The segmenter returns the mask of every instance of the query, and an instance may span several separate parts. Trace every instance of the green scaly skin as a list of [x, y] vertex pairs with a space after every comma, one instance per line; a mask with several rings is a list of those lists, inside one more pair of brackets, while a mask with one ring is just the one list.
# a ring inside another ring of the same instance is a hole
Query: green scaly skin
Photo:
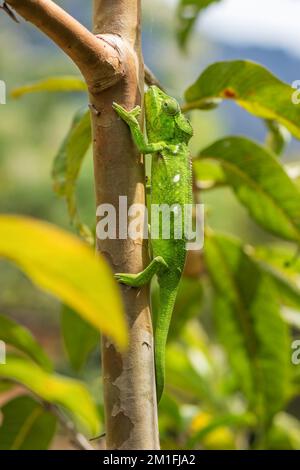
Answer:
[[[177, 204], [181, 207], [183, 215], [184, 205], [192, 203], [192, 183], [190, 157], [188, 147], [188, 143], [192, 135], [192, 128], [189, 122], [181, 112], [178, 102], [164, 93], [156, 87], [152, 85], [145, 94], [145, 105], [146, 127], [148, 140], [147, 142], [140, 128], [137, 118], [141, 110], [139, 106], [129, 112], [114, 102], [113, 107], [120, 117], [127, 123], [130, 128], [133, 139], [140, 152], [144, 154], [152, 154], [151, 185], [151, 205], [155, 204], [159, 205], [166, 204], [170, 206]], [[160, 291], [160, 307], [155, 330], [155, 356], [157, 399], [159, 403], [163, 392], [165, 379], [165, 350], [169, 327], [179, 284], [186, 258], [186, 242], [183, 229], [184, 221], [182, 216], [182, 236], [179, 240], [174, 237], [174, 220], [171, 216], [171, 233], [170, 239], [163, 239], [160, 227], [155, 227], [152, 222], [149, 234], [160, 233], [159, 239], [151, 238], [151, 244], [153, 259], [143, 272], [136, 274], [116, 274], [116, 278], [122, 283], [134, 287], [139, 287], [150, 282], [154, 274], [157, 275]]]

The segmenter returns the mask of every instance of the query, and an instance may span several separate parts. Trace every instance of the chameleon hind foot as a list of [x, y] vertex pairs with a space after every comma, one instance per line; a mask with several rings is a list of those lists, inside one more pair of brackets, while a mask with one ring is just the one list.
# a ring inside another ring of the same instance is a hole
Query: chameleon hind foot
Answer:
[[141, 272], [136, 274], [116, 273], [115, 276], [116, 280], [121, 283], [133, 287], [140, 287], [149, 283], [155, 274], [162, 269], [167, 269], [168, 265], [162, 257], [158, 256], [152, 260], [146, 268]]

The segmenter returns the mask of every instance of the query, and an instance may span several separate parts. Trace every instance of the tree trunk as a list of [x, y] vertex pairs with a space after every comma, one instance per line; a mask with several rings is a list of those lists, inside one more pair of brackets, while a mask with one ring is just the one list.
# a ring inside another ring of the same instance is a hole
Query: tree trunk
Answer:
[[[143, 62], [141, 51], [141, 0], [94, 0], [94, 33], [102, 35], [122, 51], [123, 78], [115, 85], [98, 94], [90, 94], [92, 109], [95, 183], [97, 206], [104, 203], [112, 204], [119, 211], [119, 195], [126, 196], [128, 207], [134, 203], [145, 204], [144, 181], [144, 167], [142, 159], [132, 141], [128, 128], [116, 115], [112, 108], [113, 100], [130, 110], [143, 102], [144, 75]], [[130, 345], [126, 354], [121, 354], [107, 338], [102, 339], [102, 359], [106, 424], [106, 440], [108, 449], [158, 449], [159, 445], [153, 352], [153, 339], [148, 288], [134, 289], [123, 286], [122, 290], [124, 303], [129, 326]], [[148, 261], [146, 245], [127, 238], [114, 240], [97, 240], [97, 247], [106, 257], [115, 272], [140, 272]]]

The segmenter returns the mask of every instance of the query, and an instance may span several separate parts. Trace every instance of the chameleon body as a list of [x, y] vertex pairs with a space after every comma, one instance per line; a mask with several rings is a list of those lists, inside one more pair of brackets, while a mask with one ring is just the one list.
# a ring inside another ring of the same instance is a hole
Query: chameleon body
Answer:
[[[188, 143], [192, 135], [192, 128], [189, 122], [181, 112], [177, 101], [164, 93], [158, 88], [152, 85], [145, 94], [145, 110], [147, 137], [147, 142], [140, 128], [137, 118], [141, 110], [138, 106], [129, 112], [116, 103], [113, 104], [114, 109], [130, 128], [133, 139], [141, 154], [152, 154], [151, 177], [151, 222], [150, 231], [153, 259], [143, 272], [136, 274], [116, 274], [116, 278], [122, 283], [135, 287], [138, 287], [150, 282], [153, 275], [157, 275], [160, 292], [159, 301], [160, 305], [155, 328], [155, 359], [157, 398], [159, 403], [163, 391], [165, 378], [165, 350], [169, 327], [178, 289], [186, 258], [186, 242], [184, 234], [184, 205], [192, 203], [192, 183], [190, 157], [188, 147]], [[153, 217], [153, 205], [166, 205], [174, 209], [174, 213], [180, 209], [182, 216], [176, 226], [173, 213], [171, 211], [169, 238], [162, 235], [162, 218]], [[179, 226], [181, 230], [181, 235], [175, 229]]]

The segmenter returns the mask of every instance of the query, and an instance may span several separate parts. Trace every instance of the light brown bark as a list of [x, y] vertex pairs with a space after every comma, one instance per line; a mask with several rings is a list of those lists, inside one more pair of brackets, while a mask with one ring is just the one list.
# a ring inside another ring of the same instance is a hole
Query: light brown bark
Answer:
[[[89, 91], [93, 131], [94, 168], [97, 205], [104, 203], [111, 203], [118, 212], [119, 204], [119, 195], [126, 196], [128, 205], [145, 202], [144, 185], [144, 167], [143, 162], [132, 141], [128, 128], [117, 116], [112, 107], [113, 100], [129, 109], [143, 102], [144, 69], [141, 48], [141, 0], [94, 0], [94, 35], [53, 2], [49, 0], [7, 0], [7, 4], [23, 17], [30, 21], [46, 34], [76, 63], [86, 80]], [[102, 352], [105, 404], [107, 449], [158, 449], [159, 445], [154, 370], [152, 325], [149, 304], [149, 292], [147, 288], [137, 290], [123, 287], [122, 292], [129, 328], [130, 343], [126, 354], [120, 354], [109, 340], [104, 337]], [[106, 257], [115, 272], [137, 272], [143, 269], [147, 261], [147, 246], [143, 243], [138, 243], [128, 239], [98, 241], [97, 247]]]

